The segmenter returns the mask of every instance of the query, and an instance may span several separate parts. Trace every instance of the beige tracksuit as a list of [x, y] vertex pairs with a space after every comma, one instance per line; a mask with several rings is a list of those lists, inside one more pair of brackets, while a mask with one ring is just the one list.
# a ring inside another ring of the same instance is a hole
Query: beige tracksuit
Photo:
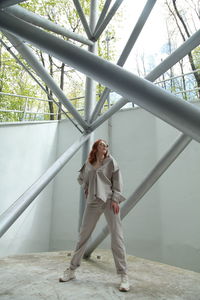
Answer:
[[70, 265], [70, 269], [74, 270], [80, 265], [81, 259], [84, 254], [88, 241], [96, 225], [96, 224], [102, 213], [105, 215], [111, 235], [111, 247], [118, 275], [119, 274], [126, 274], [127, 272], [126, 253], [124, 243], [120, 214], [114, 214], [114, 213], [111, 207], [111, 200], [119, 203], [125, 200], [121, 193], [122, 189], [122, 181], [121, 174], [116, 162], [113, 157], [109, 156], [104, 159], [102, 166], [96, 169], [87, 161], [80, 170], [78, 181], [88, 193], [87, 198], [87, 203], [83, 217], [82, 223], [79, 236], [79, 240], [75, 249]]

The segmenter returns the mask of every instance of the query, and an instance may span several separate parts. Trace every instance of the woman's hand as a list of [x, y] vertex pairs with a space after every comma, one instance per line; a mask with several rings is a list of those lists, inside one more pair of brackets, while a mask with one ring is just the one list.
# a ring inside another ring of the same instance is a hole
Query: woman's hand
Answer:
[[113, 201], [111, 201], [111, 209], [113, 209], [114, 214], [118, 214], [119, 212], [119, 206], [117, 202]]

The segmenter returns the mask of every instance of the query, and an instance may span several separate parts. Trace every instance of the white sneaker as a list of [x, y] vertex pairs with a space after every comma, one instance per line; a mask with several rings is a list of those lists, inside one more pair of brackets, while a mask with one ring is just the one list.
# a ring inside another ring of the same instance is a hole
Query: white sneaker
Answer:
[[128, 275], [124, 274], [121, 274], [121, 282], [119, 287], [119, 291], [124, 292], [128, 292], [130, 289]]
[[59, 282], [66, 282], [72, 280], [76, 278], [75, 274], [75, 270], [70, 270], [72, 269], [68, 268], [64, 271], [63, 277], [59, 278]]

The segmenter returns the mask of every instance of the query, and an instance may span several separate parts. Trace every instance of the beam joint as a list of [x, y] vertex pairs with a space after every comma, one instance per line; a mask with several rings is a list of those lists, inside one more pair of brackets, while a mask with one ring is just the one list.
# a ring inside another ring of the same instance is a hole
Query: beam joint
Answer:
[[[117, 65], [122, 66], [124, 65], [140, 34], [152, 10], [157, 0], [148, 0], [135, 26], [119, 58], [117, 62]], [[91, 118], [91, 122], [95, 120], [100, 112], [109, 94], [110, 90], [107, 88], [105, 88], [101, 97], [96, 105]]]
[[116, 0], [115, 2], [108, 13], [105, 19], [104, 20], [97, 29], [94, 33], [94, 40], [98, 40], [100, 36], [107, 26], [115, 14], [119, 7], [122, 3], [125, 0]]
[[[110, 89], [116, 92], [126, 99], [134, 99], [134, 103], [171, 125], [185, 134], [200, 142], [200, 109], [189, 103], [181, 100], [177, 97], [156, 86], [150, 82], [135, 75], [121, 67], [107, 61], [72, 44], [39, 29], [23, 21], [9, 15], [4, 12], [0, 12], [0, 27], [28, 41], [40, 49], [45, 51], [60, 60], [81, 72], [96, 81], [106, 86]], [[190, 38], [190, 48], [194, 48], [199, 45], [200, 29]]]
[[52, 77], [50, 76], [46, 70], [38, 60], [38, 59], [35, 55], [30, 48], [23, 43], [20, 39], [4, 31], [4, 34], [12, 44], [17, 50], [25, 59], [28, 62], [38, 75], [47, 85], [57, 97], [73, 116], [78, 123], [82, 126], [84, 130], [88, 130], [88, 126], [87, 124], [82, 118], [80, 115], [67, 98], [62, 90], [57, 85], [54, 81]]
[[93, 34], [96, 30], [97, 32], [97, 30], [102, 23], [105, 18], [106, 15], [109, 8], [110, 4], [112, 0], [106, 0], [106, 1], [103, 8], [97, 23], [93, 32]]

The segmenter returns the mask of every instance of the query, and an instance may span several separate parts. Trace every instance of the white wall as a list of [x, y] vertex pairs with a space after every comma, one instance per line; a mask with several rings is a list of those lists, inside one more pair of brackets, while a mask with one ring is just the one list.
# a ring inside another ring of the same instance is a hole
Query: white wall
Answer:
[[[200, 170], [200, 144], [194, 141], [192, 141], [173, 164], [166, 172], [159, 181], [160, 191], [161, 191], [160, 198], [161, 207], [162, 231], [162, 256], [165, 262], [174, 265], [180, 266], [200, 272], [200, 191], [199, 178]], [[158, 144], [159, 150], [159, 155], [164, 152], [164, 149], [168, 146], [167, 139], [175, 140], [175, 135], [173, 131], [159, 123], [157, 132], [160, 143]]]
[[[176, 161], [136, 206], [123, 221], [124, 233], [126, 241], [127, 253], [171, 264], [194, 270], [200, 271], [200, 254], [199, 250], [200, 242], [200, 220], [199, 216], [200, 206], [199, 196], [200, 191], [198, 174], [200, 170], [200, 145], [193, 141]], [[112, 146], [112, 153], [120, 165], [124, 180], [124, 196], [129, 197], [130, 195], [169, 148], [180, 134], [178, 131], [141, 109], [119, 111], [112, 118], [112, 141], [108, 141]], [[78, 210], [80, 189], [76, 180], [81, 163], [81, 151], [79, 151], [70, 162], [56, 178], [54, 188], [54, 202], [51, 233], [50, 250], [62, 250], [74, 248], [78, 235], [77, 231], [79, 214]], [[59, 127], [59, 144], [58, 155], [62, 153], [68, 146], [78, 138], [79, 134], [68, 121], [63, 121]], [[94, 139], [101, 138], [108, 139], [107, 123], [104, 123], [95, 133]], [[100, 232], [105, 223], [103, 216], [97, 227], [94, 236]], [[109, 237], [98, 247], [109, 248], [110, 243]]]
[[[67, 249], [72, 249], [78, 236], [79, 203], [79, 199], [80, 191], [79, 185], [77, 181], [78, 171], [81, 166], [81, 161], [82, 153], [80, 149], [74, 156], [70, 161], [61, 171], [56, 177], [55, 180], [54, 187], [53, 206], [50, 247], [50, 251]], [[61, 122], [59, 126], [58, 138], [59, 140], [59, 146], [57, 156], [61, 155], [65, 150], [81, 136], [79, 132], [71, 123], [66, 120]], [[108, 137], [105, 135], [106, 129], [106, 124], [105, 124], [98, 129], [97, 135], [103, 138]]]
[[[1, 144], [0, 151], [0, 214], [4, 212], [7, 208], [23, 194], [25, 190], [33, 184], [35, 180], [39, 178], [55, 159], [57, 142], [57, 122], [49, 123], [36, 123], [32, 124], [26, 123], [0, 125], [0, 140]], [[37, 198], [5, 234], [0, 240], [0, 256], [21, 253], [39, 251], [49, 251], [49, 240], [51, 216], [52, 194], [52, 184], [50, 184]]]
[[[193, 270], [200, 271], [200, 220], [199, 216], [200, 208], [200, 188], [199, 183], [200, 161], [200, 144], [193, 141], [159, 180], [127, 216], [123, 221], [123, 225], [127, 251], [130, 254], [155, 260]], [[81, 165], [81, 149], [75, 155], [56, 177], [53, 183], [47, 187], [28, 209], [0, 240], [0, 255], [38, 251], [73, 250], [78, 237], [79, 199], [80, 189], [76, 179]], [[0, 126], [0, 213], [10, 206], [67, 148], [82, 135], [67, 119], [59, 123], [29, 124]], [[112, 118], [112, 141], [108, 137], [108, 122], [103, 125], [95, 131], [94, 139], [103, 138], [107, 140], [111, 146], [113, 155], [119, 163], [124, 178], [124, 195], [128, 198], [148, 173], [174, 142], [180, 133], [170, 126], [141, 109], [130, 110], [117, 112]], [[102, 217], [93, 236], [97, 235], [105, 224], [104, 217]], [[98, 247], [105, 248], [110, 248], [110, 241], [109, 237]]]

